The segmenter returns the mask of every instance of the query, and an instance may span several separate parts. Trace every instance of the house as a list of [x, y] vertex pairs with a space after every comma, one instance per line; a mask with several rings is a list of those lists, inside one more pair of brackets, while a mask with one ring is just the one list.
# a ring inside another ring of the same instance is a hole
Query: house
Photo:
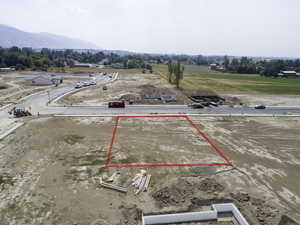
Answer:
[[283, 77], [293, 78], [297, 77], [297, 75], [296, 71], [279, 71], [281, 72], [277, 75]]
[[74, 67], [87, 68], [91, 68], [92, 66], [92, 64], [84, 63], [76, 63], [72, 66]]
[[55, 85], [59, 85], [57, 84], [62, 83], [62, 78], [54, 76], [42, 75], [35, 77], [31, 79], [30, 78], [31, 85], [36, 86], [42, 86]]
[[0, 68], [0, 72], [8, 72], [15, 71], [15, 68]]
[[210, 64], [209, 68], [210, 66], [210, 70], [216, 70], [217, 68], [217, 64]]
[[115, 63], [111, 64], [111, 67], [117, 69], [123, 69], [124, 68], [124, 64], [122, 63]]

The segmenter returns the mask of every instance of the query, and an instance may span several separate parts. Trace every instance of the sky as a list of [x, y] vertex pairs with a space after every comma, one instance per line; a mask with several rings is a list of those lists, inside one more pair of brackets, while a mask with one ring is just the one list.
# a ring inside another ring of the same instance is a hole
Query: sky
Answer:
[[15, 27], [28, 32], [46, 32], [89, 41], [104, 49], [119, 50], [127, 50], [136, 52], [178, 54], [232, 55], [239, 56], [266, 56], [289, 57], [300, 57], [300, 0], [295, 0], [1, 0], [0, 9], [0, 23]]

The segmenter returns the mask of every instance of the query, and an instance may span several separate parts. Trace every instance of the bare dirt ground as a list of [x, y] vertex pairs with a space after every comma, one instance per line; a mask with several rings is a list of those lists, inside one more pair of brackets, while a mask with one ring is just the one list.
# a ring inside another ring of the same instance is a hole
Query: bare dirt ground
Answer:
[[[213, 203], [235, 202], [251, 225], [277, 225], [283, 215], [288, 215], [300, 220], [300, 179], [298, 172], [300, 168], [299, 142], [300, 134], [298, 118], [211, 118], [195, 117], [191, 118], [230, 159], [235, 167], [208, 168], [173, 167], [165, 168], [145, 168], [152, 176], [149, 191], [136, 195], [130, 184], [132, 178], [141, 170], [137, 168], [103, 168], [106, 158], [115, 118], [108, 117], [98, 118], [41, 118], [30, 121], [0, 143], [0, 217], [1, 225], [38, 224], [88, 225], [101, 218], [101, 224], [119, 225], [124, 224], [133, 225], [138, 224], [141, 218], [141, 213], [152, 214], [204, 210]], [[128, 164], [128, 157], [133, 157], [142, 162], [151, 162], [153, 158], [148, 159], [149, 151], [154, 151], [155, 159], [162, 163], [177, 159], [190, 161], [190, 155], [200, 161], [206, 157], [200, 151], [210, 154], [201, 140], [180, 120], [137, 121], [132, 119], [121, 123], [119, 135], [113, 157], [116, 163], [122, 163], [123, 158]], [[113, 184], [128, 187], [127, 195], [99, 187], [99, 178], [110, 177], [115, 172], [119, 173]], [[201, 224], [230, 224], [229, 222], [210, 222]], [[172, 141], [180, 142], [177, 149]]]
[[239, 99], [239, 101], [244, 103], [244, 105], [252, 106], [260, 104], [263, 104], [269, 106], [300, 106], [300, 99], [298, 95], [270, 95], [258, 94], [260, 95], [254, 94], [238, 94], [240, 95], [234, 94], [236, 95], [223, 95], [226, 97], [230, 97]]
[[136, 104], [163, 104], [162, 101], [154, 100], [146, 100], [141, 97], [144, 96], [159, 96], [163, 95], [170, 96], [176, 96], [177, 101], [169, 104], [183, 104], [190, 103], [189, 99], [179, 91], [174, 88], [170, 85], [163, 81], [159, 75], [151, 74], [141, 74], [135, 73], [127, 74], [123, 73], [119, 75], [119, 79], [113, 83], [106, 85], [108, 90], [103, 90], [102, 87], [95, 87], [80, 91], [73, 94], [68, 95], [58, 101], [58, 103], [68, 105], [72, 104], [89, 105], [106, 105], [108, 101], [121, 100], [132, 100]]

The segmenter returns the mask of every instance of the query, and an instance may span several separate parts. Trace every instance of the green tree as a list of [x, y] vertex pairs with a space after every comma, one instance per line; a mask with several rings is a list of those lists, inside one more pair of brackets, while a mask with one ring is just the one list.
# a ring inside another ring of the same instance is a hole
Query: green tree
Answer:
[[168, 79], [169, 83], [172, 83], [172, 78], [174, 70], [174, 67], [172, 62], [170, 60], [168, 63]]
[[173, 64], [173, 69], [175, 77], [175, 83], [177, 88], [179, 88], [180, 84], [180, 82], [183, 78], [184, 66], [181, 65], [180, 62], [176, 62], [178, 63]]

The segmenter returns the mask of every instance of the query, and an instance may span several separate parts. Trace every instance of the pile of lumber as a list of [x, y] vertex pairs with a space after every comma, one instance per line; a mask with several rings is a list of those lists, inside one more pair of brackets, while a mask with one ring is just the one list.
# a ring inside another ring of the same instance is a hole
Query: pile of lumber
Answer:
[[139, 193], [148, 191], [149, 186], [151, 177], [152, 176], [145, 171], [146, 170], [141, 170], [141, 172], [136, 175], [133, 179], [132, 181], [132, 185], [135, 189], [136, 188], [135, 194], [139, 194]]

